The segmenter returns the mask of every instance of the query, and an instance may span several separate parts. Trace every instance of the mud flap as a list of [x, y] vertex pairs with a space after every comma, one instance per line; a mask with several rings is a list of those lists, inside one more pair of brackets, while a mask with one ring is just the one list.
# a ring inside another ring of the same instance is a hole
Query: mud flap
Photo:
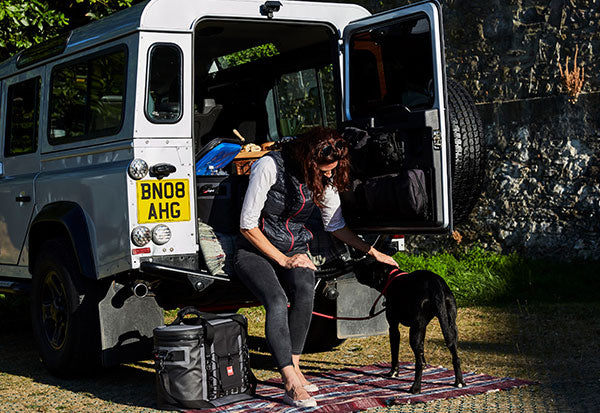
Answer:
[[[364, 317], [368, 315], [372, 305], [379, 295], [379, 291], [359, 283], [356, 279], [354, 275], [349, 275], [337, 280], [336, 285], [339, 295], [337, 299], [336, 310], [337, 316], [350, 317]], [[359, 321], [353, 320], [337, 320], [337, 338], [364, 337], [387, 334], [388, 330], [388, 325], [383, 313], [373, 318]], [[381, 308], [381, 299], [375, 310], [379, 311]]]
[[99, 303], [99, 314], [101, 338], [102, 365], [106, 367], [117, 365], [121, 363], [151, 358], [153, 346], [153, 329], [164, 324], [164, 315], [163, 310], [156, 302], [154, 297], [148, 296], [141, 298], [135, 296], [129, 287], [113, 281], [110, 285], [105, 297]]

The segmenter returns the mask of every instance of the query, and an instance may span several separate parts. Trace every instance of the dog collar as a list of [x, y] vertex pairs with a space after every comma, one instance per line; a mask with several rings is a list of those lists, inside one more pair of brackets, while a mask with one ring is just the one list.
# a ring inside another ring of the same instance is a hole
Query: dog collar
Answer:
[[381, 292], [381, 296], [385, 296], [388, 288], [395, 279], [400, 276], [408, 274], [407, 272], [402, 272], [402, 271], [398, 269], [393, 269], [388, 275], [388, 279], [384, 287]]

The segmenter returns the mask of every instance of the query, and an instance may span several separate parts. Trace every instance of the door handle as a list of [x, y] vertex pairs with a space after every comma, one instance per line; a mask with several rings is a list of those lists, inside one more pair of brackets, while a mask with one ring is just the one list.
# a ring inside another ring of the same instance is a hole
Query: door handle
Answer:
[[16, 197], [16, 202], [29, 202], [31, 201], [31, 197], [30, 196], [22, 195]]

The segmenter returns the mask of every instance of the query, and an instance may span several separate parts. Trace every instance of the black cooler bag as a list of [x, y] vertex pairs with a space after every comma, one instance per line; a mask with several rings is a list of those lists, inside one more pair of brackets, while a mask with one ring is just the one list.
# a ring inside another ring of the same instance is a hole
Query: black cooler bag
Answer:
[[[154, 329], [154, 347], [156, 374], [157, 402], [158, 408], [174, 410], [197, 409], [215, 407], [252, 398], [255, 392], [256, 381], [250, 369], [247, 342], [247, 322], [244, 316], [237, 314], [211, 314], [201, 312], [192, 307], [187, 307], [179, 311], [174, 323]], [[191, 318], [183, 318], [190, 313], [196, 316]]]

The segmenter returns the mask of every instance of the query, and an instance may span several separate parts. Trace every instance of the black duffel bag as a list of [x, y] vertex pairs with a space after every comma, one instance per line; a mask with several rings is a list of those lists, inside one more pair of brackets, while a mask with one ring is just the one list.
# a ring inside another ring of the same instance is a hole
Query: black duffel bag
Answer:
[[[253, 398], [256, 387], [256, 380], [250, 369], [247, 342], [247, 319], [241, 314], [213, 314], [201, 312], [193, 307], [186, 307], [179, 311], [176, 319], [170, 325], [154, 328], [154, 348], [156, 375], [157, 403], [159, 409], [180, 410], [210, 408]], [[188, 314], [195, 316], [185, 318]]]
[[424, 171], [418, 169], [411, 169], [400, 172], [400, 174], [393, 174], [369, 179], [357, 187], [357, 191], [362, 194], [367, 209], [372, 212], [378, 214], [394, 214], [407, 218], [423, 216], [426, 212], [427, 208], [427, 197]]

